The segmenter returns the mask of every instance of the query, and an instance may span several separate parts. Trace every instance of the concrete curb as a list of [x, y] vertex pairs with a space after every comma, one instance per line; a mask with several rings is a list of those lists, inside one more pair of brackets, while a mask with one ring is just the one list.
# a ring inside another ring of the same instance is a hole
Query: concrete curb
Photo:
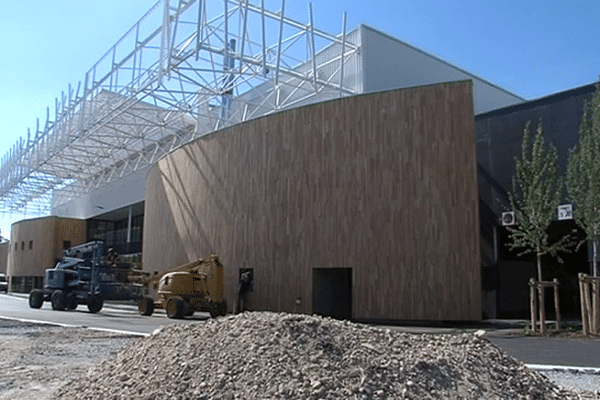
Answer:
[[481, 330], [474, 332], [475, 335], [481, 338], [506, 338], [523, 336], [524, 332], [523, 329], [492, 329], [490, 330]]

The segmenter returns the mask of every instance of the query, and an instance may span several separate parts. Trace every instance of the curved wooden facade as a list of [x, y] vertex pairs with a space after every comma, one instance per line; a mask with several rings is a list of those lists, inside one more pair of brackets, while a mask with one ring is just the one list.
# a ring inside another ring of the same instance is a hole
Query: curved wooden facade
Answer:
[[6, 241], [7, 242], [0, 242], [0, 273], [2, 273], [6, 274], [7, 272], [8, 256], [10, 246], [10, 242]]
[[[240, 124], [199, 139], [169, 154], [152, 167], [148, 174], [145, 208], [143, 265], [148, 272], [160, 271], [213, 252], [220, 255], [225, 268], [225, 291], [231, 311], [241, 268], [252, 268], [254, 275], [254, 288], [248, 299], [251, 309], [310, 313], [318, 311], [316, 303], [327, 294], [327, 287], [347, 279], [348, 292], [331, 292], [327, 302], [350, 301], [351, 318], [359, 320], [475, 320], [481, 319], [481, 297], [477, 182], [471, 81], [463, 81], [362, 95], [293, 109]], [[346, 275], [327, 274], [335, 269], [347, 271]]]
[[11, 291], [23, 292], [27, 293], [34, 288], [42, 288], [45, 269], [54, 266], [63, 255], [64, 248], [80, 244], [85, 241], [86, 227], [85, 220], [65, 218], [52, 216], [25, 220], [11, 224], [11, 238], [8, 257], [7, 275], [9, 279]]

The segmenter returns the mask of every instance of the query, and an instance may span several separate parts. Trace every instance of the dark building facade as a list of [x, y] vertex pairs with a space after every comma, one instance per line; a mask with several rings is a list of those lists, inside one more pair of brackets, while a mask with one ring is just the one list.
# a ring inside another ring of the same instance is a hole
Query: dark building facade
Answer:
[[[590, 98], [596, 87], [591, 84], [539, 99], [477, 115], [475, 119], [477, 150], [482, 265], [482, 284], [484, 300], [484, 318], [527, 318], [529, 302], [527, 281], [536, 275], [534, 256], [519, 256], [519, 250], [510, 251], [508, 247], [508, 230], [500, 223], [501, 212], [510, 210], [508, 195], [514, 170], [514, 157], [520, 157], [523, 131], [529, 120], [532, 135], [541, 120], [546, 139], [554, 144], [558, 150], [561, 172], [565, 171], [569, 150], [578, 140], [578, 134], [585, 100]], [[589, 272], [589, 261], [585, 244], [576, 252], [561, 255], [565, 263], [559, 263], [556, 258], [547, 257], [543, 258], [544, 280], [558, 278], [561, 284], [561, 310], [568, 316], [578, 314], [578, 299], [577, 272]], [[555, 221], [550, 228], [550, 235], [559, 236], [570, 232], [577, 227], [573, 221]]]
[[132, 255], [141, 254], [142, 250], [142, 239], [144, 215], [144, 202], [140, 202], [119, 209], [96, 216], [87, 220], [87, 231], [86, 236], [87, 240], [102, 240], [105, 244], [106, 248], [113, 248], [118, 254], [125, 255]]

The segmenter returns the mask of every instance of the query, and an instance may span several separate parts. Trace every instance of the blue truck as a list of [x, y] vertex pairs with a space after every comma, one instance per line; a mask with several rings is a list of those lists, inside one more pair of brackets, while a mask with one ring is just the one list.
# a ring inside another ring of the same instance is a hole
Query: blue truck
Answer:
[[55, 267], [46, 269], [44, 279], [44, 288], [31, 290], [29, 297], [29, 307], [37, 309], [42, 308], [44, 301], [50, 301], [53, 310], [75, 310], [79, 304], [86, 304], [88, 309], [92, 313], [98, 313], [106, 300], [139, 300], [144, 294], [143, 285], [129, 282], [124, 276], [128, 266], [122, 266], [104, 261], [104, 241], [93, 241], [65, 250], [64, 256]]

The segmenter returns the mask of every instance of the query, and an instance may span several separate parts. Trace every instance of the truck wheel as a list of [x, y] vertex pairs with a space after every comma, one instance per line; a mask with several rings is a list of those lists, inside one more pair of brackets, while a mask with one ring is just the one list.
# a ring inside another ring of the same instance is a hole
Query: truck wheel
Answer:
[[168, 299], [166, 307], [167, 317], [175, 319], [180, 319], [184, 317], [185, 313], [185, 302], [180, 296], [175, 296]]
[[75, 293], [69, 293], [66, 298], [66, 309], [69, 310], [74, 310], [77, 308], [78, 304], [77, 297]]
[[196, 311], [194, 307], [189, 304], [187, 304], [187, 307], [185, 311], [185, 315], [186, 317], [190, 317], [194, 315], [195, 311]]
[[51, 297], [51, 301], [52, 309], [54, 310], [61, 311], [65, 310], [67, 301], [65, 293], [61, 290], [56, 290], [52, 293]]
[[213, 319], [214, 318], [220, 316], [225, 316], [227, 312], [227, 306], [225, 301], [221, 301], [223, 302], [211, 303], [208, 310], [208, 311]]
[[40, 309], [43, 305], [44, 300], [43, 297], [44, 295], [42, 290], [38, 289], [34, 289], [30, 292], [29, 299], [29, 306], [32, 308], [36, 309]]
[[216, 303], [210, 303], [210, 305], [208, 309], [208, 311], [210, 314], [211, 318], [215, 318], [219, 316], [219, 305]]
[[151, 316], [154, 310], [154, 300], [150, 297], [145, 296], [141, 298], [138, 305], [139, 309], [139, 313], [144, 316]]
[[227, 313], [227, 304], [225, 300], [224, 300], [218, 304], [218, 314], [222, 316], [225, 316]]
[[103, 305], [103, 301], [100, 299], [96, 297], [91, 297], [90, 299], [89, 297], [87, 304], [88, 310], [92, 313], [96, 313], [100, 311], [102, 309]]

